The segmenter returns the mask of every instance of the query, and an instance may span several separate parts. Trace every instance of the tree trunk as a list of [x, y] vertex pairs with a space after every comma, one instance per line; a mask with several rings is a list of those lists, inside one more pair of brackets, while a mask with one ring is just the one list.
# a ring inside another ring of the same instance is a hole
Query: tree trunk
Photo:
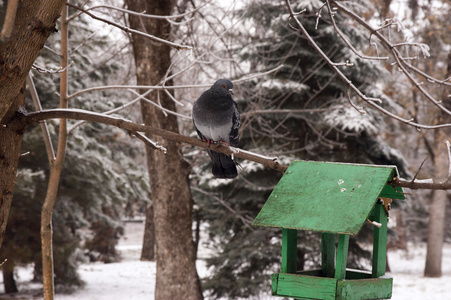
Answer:
[[143, 245], [141, 255], [141, 261], [155, 261], [155, 237], [154, 214], [154, 209], [153, 205], [149, 205], [146, 209], [146, 215], [144, 235], [143, 241]]
[[[444, 241], [445, 221], [445, 217], [447, 197], [447, 191], [441, 190], [434, 190], [432, 193], [429, 208], [429, 215], [427, 239], [427, 250], [424, 276], [429, 277], [442, 277], [442, 270], [441, 266], [442, 262], [442, 250]], [[445, 130], [438, 130], [434, 132], [434, 137], [436, 148], [434, 158], [434, 178], [446, 178], [448, 173], [447, 154], [445, 143], [446, 138]]]
[[4, 291], [6, 294], [11, 293], [17, 293], [18, 291], [14, 277], [14, 266], [12, 262], [6, 261], [2, 268]]
[[[445, 221], [445, 217], [447, 198], [447, 191], [441, 190], [433, 190], [429, 211], [428, 235], [426, 261], [424, 273], [424, 276], [429, 277], [442, 277], [442, 272], [441, 264], [442, 262], [442, 250], [444, 241]], [[449, 138], [451, 131], [448, 129], [442, 129], [434, 131], [434, 139], [437, 146], [434, 157], [434, 178], [447, 178], [448, 174], [448, 163], [451, 164], [451, 161], [448, 161], [447, 150], [446, 152], [445, 142]], [[440, 88], [442, 100], [448, 98], [451, 91], [449, 87]], [[443, 113], [437, 118], [437, 122], [451, 122], [450, 116]], [[451, 51], [448, 55], [447, 72], [446, 78], [451, 75]], [[444, 103], [448, 109], [451, 107], [448, 103]]]
[[[50, 174], [45, 199], [41, 211], [41, 227], [40, 231], [41, 235], [42, 262], [43, 280], [43, 294], [44, 300], [53, 300], [54, 296], [54, 277], [53, 254], [53, 243], [52, 220], [52, 216], [55, 203], [58, 192], [59, 184], [62, 170], [66, 152], [67, 130], [67, 119], [59, 119], [58, 149], [55, 160], [50, 161]], [[67, 8], [65, 5], [62, 9], [61, 20], [61, 48], [60, 52], [61, 56], [60, 60], [62, 69], [67, 68], [68, 48], [68, 35]], [[60, 73], [60, 108], [67, 108], [67, 70]]]
[[20, 1], [16, 15], [14, 28], [10, 37], [0, 43], [0, 120], [2, 120], [18, 95], [28, 73], [39, 52], [48, 38], [50, 34], [56, 31], [55, 24], [65, 3], [63, 0], [50, 0], [36, 1], [28, 0], [26, 1]]
[[[66, 1], [58, 0], [45, 0], [41, 1], [21, 1], [16, 13], [15, 24], [11, 37], [0, 43], [0, 123], [6, 125], [19, 106], [19, 101], [23, 96], [25, 79], [40, 50], [51, 33], [55, 31], [55, 24]], [[20, 152], [22, 133], [12, 131], [1, 125], [0, 130], [0, 247], [2, 243], [12, 199], [12, 193], [15, 181]]]
[[430, 202], [429, 215], [426, 261], [424, 273], [425, 277], [442, 277], [442, 270], [441, 266], [442, 262], [442, 252], [444, 235], [445, 219], [445, 213], [447, 197], [447, 192], [442, 190], [435, 190], [432, 194], [432, 198]]
[[[192, 199], [188, 182], [189, 167], [183, 158], [178, 144], [152, 135], [150, 138], [165, 146], [168, 150], [166, 154], [162, 152], [147, 148], [147, 158], [154, 210], [157, 271], [156, 277], [155, 300], [178, 299], [203, 299], [195, 264], [196, 256], [192, 233]], [[171, 63], [170, 56], [170, 48], [165, 45], [159, 44], [139, 36], [133, 36], [133, 48], [137, 73], [137, 84], [142, 85], [156, 85], [162, 80]], [[143, 101], [142, 106], [142, 115], [144, 123], [151, 126], [178, 132], [178, 126], [176, 117], [172, 115], [164, 116], [161, 111]], [[135, 16], [129, 16], [130, 26], [161, 38], [168, 39], [170, 31], [170, 24], [165, 20], [142, 18]], [[170, 15], [174, 7], [174, 1], [128, 0], [127, 4], [129, 9], [140, 12], [144, 10], [147, 14]], [[155, 101], [159, 100], [163, 107], [175, 111], [175, 105], [171, 98], [163, 92], [158, 95], [156, 91], [148, 96]], [[172, 85], [170, 81], [165, 85]]]

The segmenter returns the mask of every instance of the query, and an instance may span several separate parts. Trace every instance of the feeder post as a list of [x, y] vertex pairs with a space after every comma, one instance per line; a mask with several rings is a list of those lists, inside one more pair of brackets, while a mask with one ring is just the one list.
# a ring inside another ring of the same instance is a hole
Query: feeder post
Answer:
[[322, 266], [322, 271], [324, 276], [327, 277], [333, 278], [334, 277], [335, 267], [335, 234], [323, 232], [321, 235], [321, 244]]
[[337, 253], [336, 267], [334, 279], [345, 279], [348, 250], [349, 240], [349, 235], [338, 234], [338, 238]]
[[375, 221], [381, 224], [380, 228], [374, 226], [373, 241], [373, 247], [372, 270], [372, 278], [378, 278], [385, 275], [386, 263], [387, 237], [387, 224], [388, 218], [384, 208], [383, 204], [378, 201], [374, 208], [374, 221]]
[[282, 228], [282, 254], [281, 273], [296, 273], [297, 263], [297, 230], [291, 229]]

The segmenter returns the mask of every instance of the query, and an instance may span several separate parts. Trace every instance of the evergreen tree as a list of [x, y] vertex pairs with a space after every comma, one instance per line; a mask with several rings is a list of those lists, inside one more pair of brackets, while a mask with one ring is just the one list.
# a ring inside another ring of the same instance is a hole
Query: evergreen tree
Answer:
[[[349, 104], [345, 85], [321, 59], [300, 33], [289, 26], [287, 8], [283, 2], [259, 1], [246, 5], [246, 16], [250, 25], [249, 33], [239, 32], [249, 42], [236, 53], [250, 68], [251, 73], [284, 65], [275, 75], [237, 86], [243, 98], [237, 99], [242, 111], [242, 127], [240, 147], [268, 155], [277, 156], [282, 163], [288, 164], [293, 160], [307, 160], [381, 164], [396, 164], [403, 176], [408, 175], [405, 163], [401, 154], [384, 141], [383, 129], [393, 125], [386, 124], [379, 113], [365, 107], [366, 114], [362, 114]], [[239, 180], [223, 181], [212, 179], [207, 165], [195, 169], [195, 183], [201, 188], [196, 195], [201, 219], [208, 223], [209, 245], [218, 250], [218, 254], [206, 261], [212, 268], [212, 274], [205, 282], [204, 287], [215, 297], [248, 297], [269, 289], [270, 275], [280, 267], [280, 230], [252, 228], [251, 223], [282, 175], [245, 160], [242, 164]], [[398, 106], [377, 87], [378, 80], [389, 75], [379, 64], [357, 58], [333, 30], [331, 22], [325, 17], [318, 19], [316, 14], [322, 5], [321, 1], [291, 1], [296, 11], [307, 10], [299, 16], [303, 24], [314, 37], [315, 41], [334, 62], [351, 62], [354, 67], [343, 67], [342, 71], [368, 96], [382, 98], [384, 107], [398, 111]], [[298, 268], [318, 266], [320, 249], [319, 234], [302, 232], [298, 237]], [[368, 41], [367, 36], [338, 13], [334, 20], [357, 48]], [[350, 247], [351, 255], [348, 266], [363, 265], [370, 255], [357, 245], [356, 240], [351, 240]], [[369, 5], [368, 1], [353, 2], [354, 9], [363, 11]], [[351, 96], [356, 105], [361, 105], [356, 97]], [[362, 232], [360, 240], [367, 236]]]
[[[136, 142], [121, 130], [98, 124], [84, 124], [70, 131], [65, 162], [53, 216], [53, 229], [55, 284], [59, 291], [65, 291], [82, 283], [76, 272], [76, 262], [83, 258], [81, 248], [92, 259], [106, 262], [116, 261], [120, 258], [114, 247], [123, 231], [121, 218], [127, 203], [147, 201], [149, 188], [146, 172], [141, 166], [144, 159], [140, 142]], [[24, 137], [22, 149], [30, 154], [22, 158], [19, 165], [20, 173], [15, 189], [15, 197], [13, 202], [2, 252], [2, 259], [7, 258], [10, 264], [15, 265], [35, 262], [35, 280], [41, 279], [40, 228], [40, 211], [45, 195], [49, 172], [48, 160], [40, 129], [36, 126], [28, 130]], [[122, 47], [111, 40], [107, 35], [93, 32], [88, 18], [83, 15], [71, 22], [69, 36], [72, 49], [69, 60], [74, 62], [69, 69], [69, 78], [70, 92], [98, 85], [116, 84], [128, 79], [120, 77], [127, 73], [128, 66], [121, 64]], [[127, 97], [124, 93], [107, 91], [84, 94], [69, 101], [70, 107], [102, 112], [118, 107], [126, 103]], [[57, 108], [59, 101], [57, 94], [60, 75], [34, 72], [34, 81], [44, 109]], [[53, 34], [46, 44], [48, 48], [43, 50], [37, 60], [36, 65], [42, 68], [56, 70], [59, 64], [58, 48], [59, 36]], [[48, 121], [49, 130], [55, 145], [58, 131], [58, 121]], [[29, 97], [26, 105], [29, 112], [34, 110]], [[81, 228], [89, 228], [89, 234], [81, 234]], [[69, 131], [77, 122], [73, 121], [68, 124]], [[129, 110], [124, 113], [135, 113]]]

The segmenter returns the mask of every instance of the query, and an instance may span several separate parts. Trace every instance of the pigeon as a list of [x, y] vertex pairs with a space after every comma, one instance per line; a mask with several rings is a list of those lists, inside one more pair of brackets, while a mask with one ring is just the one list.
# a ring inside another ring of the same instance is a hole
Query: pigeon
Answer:
[[[194, 126], [200, 138], [208, 143], [224, 143], [237, 148], [239, 141], [238, 134], [238, 130], [240, 126], [240, 117], [237, 104], [232, 98], [233, 92], [232, 93], [233, 83], [227, 79], [218, 79], [210, 89], [205, 91], [196, 101], [193, 106], [192, 115]], [[217, 178], [225, 178], [232, 179], [237, 177], [237, 163], [228, 155], [210, 150], [208, 150], [210, 156], [213, 164], [212, 171], [213, 175]]]

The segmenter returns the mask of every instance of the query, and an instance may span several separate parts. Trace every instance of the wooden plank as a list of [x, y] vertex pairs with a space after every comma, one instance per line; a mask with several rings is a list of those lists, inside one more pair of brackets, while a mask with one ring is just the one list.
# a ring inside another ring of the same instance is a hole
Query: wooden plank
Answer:
[[325, 277], [334, 277], [335, 267], [335, 234], [327, 233], [322, 233], [321, 236], [321, 242], [322, 270]]
[[387, 236], [387, 223], [388, 219], [386, 213], [382, 204], [377, 202], [373, 210], [374, 217], [373, 221], [375, 221], [381, 224], [380, 228], [374, 226], [373, 241], [373, 246], [372, 269], [372, 277], [377, 278], [385, 275], [386, 263]]
[[307, 276], [303, 276], [291, 274], [278, 273], [277, 293], [272, 295], [280, 296], [298, 298], [331, 300], [335, 299], [337, 280], [332, 278], [326, 278]]
[[367, 299], [390, 299], [392, 295], [392, 290], [393, 282], [392, 278], [377, 278], [375, 279], [351, 280], [339, 280], [337, 283], [337, 295], [336, 299], [356, 300]]
[[282, 254], [281, 273], [295, 273], [297, 268], [297, 230], [289, 229], [282, 229]]
[[348, 250], [349, 242], [349, 236], [347, 235], [339, 235], [338, 237], [337, 254], [336, 264], [335, 275], [335, 279], [345, 279]]
[[272, 291], [272, 295], [276, 295], [277, 291], [278, 281], [278, 275], [280, 274], [276, 273], [273, 273], [271, 277], [272, 281], [272, 286], [271, 284]]
[[359, 165], [304, 161], [293, 161], [279, 182], [253, 223], [256, 226], [264, 226], [307, 230], [355, 235], [361, 228], [386, 184], [396, 172], [396, 168], [392, 166]]

